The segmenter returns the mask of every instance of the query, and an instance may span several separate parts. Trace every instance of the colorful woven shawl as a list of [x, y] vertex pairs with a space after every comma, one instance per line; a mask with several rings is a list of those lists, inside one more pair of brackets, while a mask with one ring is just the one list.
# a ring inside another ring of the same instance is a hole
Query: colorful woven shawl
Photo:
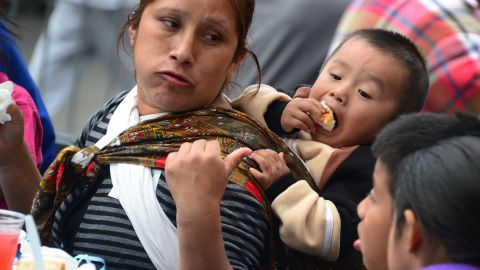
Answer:
[[[43, 241], [47, 244], [52, 242], [52, 227], [55, 213], [65, 198], [80, 181], [87, 181], [91, 183], [97, 181], [99, 174], [106, 165], [113, 163], [125, 163], [142, 165], [154, 168], [164, 169], [166, 156], [171, 152], [177, 151], [183, 142], [192, 142], [199, 139], [216, 140], [220, 142], [223, 157], [241, 147], [248, 147], [253, 150], [269, 148], [285, 154], [285, 159], [296, 179], [305, 179], [313, 184], [313, 180], [303, 162], [279, 137], [256, 121], [241, 112], [217, 108], [209, 108], [190, 112], [166, 115], [140, 123], [124, 131], [101, 151], [95, 145], [82, 149], [75, 147], [68, 147], [62, 150], [46, 172], [40, 184], [40, 188], [35, 197], [32, 209], [32, 213], [37, 223]], [[262, 204], [269, 215], [271, 215], [269, 205], [260, 186], [247, 170], [253, 166], [257, 167], [256, 163], [251, 160], [247, 159], [240, 163], [231, 175], [229, 180], [243, 187], [249, 192]], [[72, 162], [72, 157], [79, 151], [86, 158], [84, 163], [76, 164]]]

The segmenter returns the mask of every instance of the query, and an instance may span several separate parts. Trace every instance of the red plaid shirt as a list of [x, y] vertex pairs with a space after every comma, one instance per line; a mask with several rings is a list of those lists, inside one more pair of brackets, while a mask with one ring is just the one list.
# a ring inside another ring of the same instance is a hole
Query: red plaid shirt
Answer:
[[430, 90], [423, 111], [443, 112], [450, 113], [458, 111], [470, 112], [479, 115], [480, 111], [480, 18], [479, 13], [480, 9], [477, 1], [445, 0], [353, 0], [340, 21], [333, 45], [338, 44], [344, 35], [354, 30], [362, 28], [386, 28], [402, 33], [417, 44], [427, 60], [430, 80]]

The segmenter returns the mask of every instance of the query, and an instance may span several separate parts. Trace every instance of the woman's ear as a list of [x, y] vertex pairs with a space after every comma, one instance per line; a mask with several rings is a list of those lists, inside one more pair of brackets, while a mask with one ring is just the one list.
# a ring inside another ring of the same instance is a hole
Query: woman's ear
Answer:
[[137, 32], [138, 30], [133, 28], [133, 26], [129, 26], [128, 29], [129, 41], [131, 48], [134, 48], [135, 40], [136, 40]]
[[416, 253], [420, 248], [422, 244], [423, 240], [421, 228], [419, 223], [412, 210], [409, 209], [404, 211], [405, 224], [404, 227], [404, 232], [407, 239], [408, 249], [410, 253]]
[[233, 74], [235, 74], [238, 70], [242, 62], [246, 59], [247, 55], [247, 52], [244, 53], [234, 57], [227, 71], [227, 76], [226, 81], [230, 81], [231, 78]]

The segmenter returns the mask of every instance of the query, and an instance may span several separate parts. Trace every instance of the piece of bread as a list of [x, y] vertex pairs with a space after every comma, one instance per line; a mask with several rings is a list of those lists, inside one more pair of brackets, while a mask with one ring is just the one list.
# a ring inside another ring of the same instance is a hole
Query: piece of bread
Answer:
[[[63, 260], [54, 258], [48, 258], [48, 257], [43, 259], [44, 263], [45, 270], [65, 270], [66, 268], [65, 263]], [[30, 257], [26, 258], [21, 258], [18, 263], [16, 270], [34, 270], [36, 269], [34, 259]]]
[[335, 118], [333, 112], [328, 106], [325, 102], [326, 101], [321, 101], [322, 108], [323, 107], [326, 111], [327, 112], [323, 114], [322, 122], [318, 124], [323, 128], [328, 131], [332, 131], [334, 129], [335, 125]]

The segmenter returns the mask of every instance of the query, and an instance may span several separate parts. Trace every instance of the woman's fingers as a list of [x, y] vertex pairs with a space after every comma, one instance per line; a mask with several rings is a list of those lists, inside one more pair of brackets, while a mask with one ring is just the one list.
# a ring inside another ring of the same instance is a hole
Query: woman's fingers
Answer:
[[252, 150], [248, 148], [244, 147], [236, 150], [231, 153], [225, 157], [224, 162], [225, 167], [228, 175], [229, 174], [234, 170], [234, 169], [243, 159], [244, 158], [249, 156], [252, 152]]

